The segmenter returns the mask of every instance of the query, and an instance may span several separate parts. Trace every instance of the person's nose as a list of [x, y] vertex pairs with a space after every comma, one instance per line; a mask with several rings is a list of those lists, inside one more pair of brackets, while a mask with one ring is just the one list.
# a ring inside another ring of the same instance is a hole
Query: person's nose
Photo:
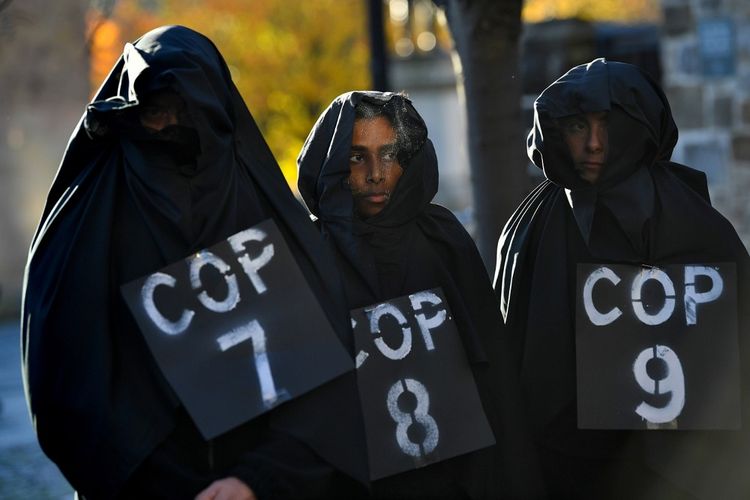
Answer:
[[385, 175], [384, 176], [385, 170], [383, 166], [380, 161], [375, 160], [370, 162], [368, 172], [367, 180], [369, 183], [378, 184], [384, 181]]
[[594, 153], [599, 153], [603, 151], [606, 138], [606, 129], [599, 125], [595, 125], [590, 127], [590, 131], [588, 135], [587, 140], [586, 146], [589, 152]]
[[170, 110], [165, 113], [164, 122], [164, 126], [167, 127], [165, 126], [177, 125], [179, 122], [178, 118], [177, 113], [171, 110]]

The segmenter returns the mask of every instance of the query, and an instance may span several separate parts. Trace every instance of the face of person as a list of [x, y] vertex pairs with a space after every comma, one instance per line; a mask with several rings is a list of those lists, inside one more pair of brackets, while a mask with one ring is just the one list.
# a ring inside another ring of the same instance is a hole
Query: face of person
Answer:
[[139, 117], [141, 125], [151, 132], [158, 132], [170, 125], [185, 124], [186, 120], [186, 107], [184, 101], [176, 92], [166, 89], [154, 92], [146, 96], [139, 107]]
[[562, 128], [563, 136], [573, 159], [575, 170], [579, 177], [591, 184], [596, 184], [606, 163], [608, 150], [607, 112], [595, 112], [570, 116], [562, 119]]
[[363, 218], [371, 217], [381, 212], [386, 205], [402, 174], [403, 170], [397, 159], [396, 132], [388, 119], [382, 115], [368, 119], [359, 119], [355, 121], [350, 155], [349, 159], [350, 169], [349, 183], [354, 200], [354, 207], [357, 214]]

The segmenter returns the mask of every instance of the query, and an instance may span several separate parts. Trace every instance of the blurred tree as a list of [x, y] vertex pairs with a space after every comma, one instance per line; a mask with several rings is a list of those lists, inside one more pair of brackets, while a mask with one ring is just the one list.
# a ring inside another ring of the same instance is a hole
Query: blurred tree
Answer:
[[455, 68], [459, 84], [459, 94], [463, 93], [467, 112], [468, 153], [470, 163], [476, 227], [475, 240], [486, 265], [491, 270], [494, 265], [497, 240], [504, 224], [520, 201], [527, 183], [526, 162], [524, 156], [522, 130], [520, 123], [520, 109], [521, 89], [518, 66], [522, 0], [435, 0], [436, 5], [444, 7], [458, 57], [453, 59], [461, 65]]
[[121, 51], [124, 41], [131, 41], [144, 32], [161, 24], [181, 24], [197, 30], [213, 40], [230, 66], [234, 80], [282, 168], [289, 184], [296, 184], [296, 158], [309, 131], [324, 107], [337, 95], [347, 90], [369, 88], [371, 84], [366, 9], [365, 2], [358, 1], [319, 0], [292, 4], [286, 0], [164, 0], [152, 1], [117, 2], [110, 16], [103, 20], [104, 12], [96, 9], [90, 16], [89, 25], [94, 32], [92, 36], [92, 84], [98, 86]]
[[527, 22], [538, 22], [552, 19], [577, 18], [584, 20], [631, 22], [654, 21], [659, 20], [661, 12], [660, 5], [660, 0], [525, 0], [523, 8], [523, 20]]

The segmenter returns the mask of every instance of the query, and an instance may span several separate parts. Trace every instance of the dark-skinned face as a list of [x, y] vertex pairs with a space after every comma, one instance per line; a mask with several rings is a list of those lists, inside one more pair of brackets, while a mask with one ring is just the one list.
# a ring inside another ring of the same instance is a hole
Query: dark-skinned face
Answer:
[[397, 158], [396, 132], [387, 117], [379, 116], [371, 119], [359, 119], [355, 121], [353, 132], [351, 151], [349, 160], [350, 168], [350, 175], [348, 181], [353, 195], [355, 212], [362, 218], [368, 218], [380, 213], [387, 204], [403, 172]]

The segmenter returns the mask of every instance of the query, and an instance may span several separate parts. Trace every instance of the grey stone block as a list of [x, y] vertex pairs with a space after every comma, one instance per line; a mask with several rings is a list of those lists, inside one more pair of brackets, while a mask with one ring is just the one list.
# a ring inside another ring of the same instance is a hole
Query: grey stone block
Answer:
[[689, 5], [666, 5], [664, 8], [664, 29], [666, 34], [670, 36], [682, 35], [691, 31], [694, 30], [694, 18], [692, 10]]
[[733, 98], [730, 96], [717, 96], [713, 103], [713, 124], [717, 127], [728, 128], [732, 126], [733, 122]]
[[750, 135], [746, 134], [736, 134], [732, 139], [732, 144], [733, 156], [735, 160], [745, 162], [750, 162]]
[[692, 167], [704, 171], [710, 184], [716, 184], [726, 182], [727, 176], [727, 168], [726, 153], [719, 142], [714, 140], [691, 143], [685, 147], [685, 162]]
[[677, 126], [681, 129], [690, 129], [703, 127], [705, 123], [703, 109], [703, 88], [699, 86], [674, 86], [666, 89], [666, 92], [671, 105]]

